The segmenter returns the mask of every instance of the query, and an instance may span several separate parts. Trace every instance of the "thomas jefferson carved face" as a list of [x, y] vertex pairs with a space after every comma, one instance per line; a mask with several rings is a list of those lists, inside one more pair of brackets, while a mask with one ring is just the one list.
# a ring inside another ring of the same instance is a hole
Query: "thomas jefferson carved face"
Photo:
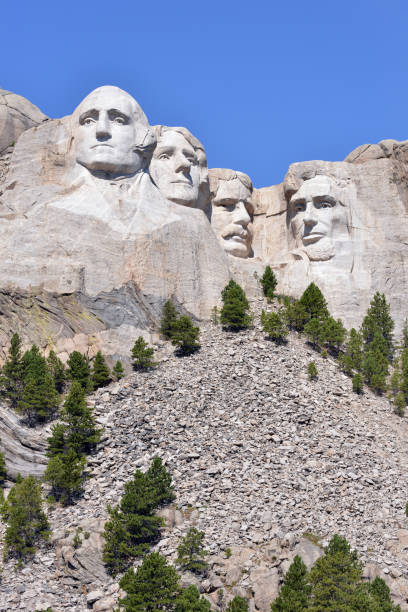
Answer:
[[311, 261], [324, 261], [332, 258], [335, 254], [335, 245], [336, 239], [343, 239], [348, 237], [348, 220], [347, 209], [336, 196], [335, 189], [329, 177], [321, 175], [304, 182], [300, 189], [292, 196], [289, 204], [290, 218], [290, 227], [298, 248], [304, 248]]
[[225, 251], [231, 255], [243, 258], [248, 257], [251, 247], [252, 236], [248, 227], [251, 220], [253, 209], [251, 202], [252, 191], [244, 185], [237, 177], [231, 180], [225, 180], [219, 179], [217, 191], [213, 197], [212, 204], [211, 225], [221, 244]]
[[184, 136], [176, 131], [166, 130], [160, 136], [150, 164], [150, 173], [155, 183], [166, 198], [174, 202], [187, 206], [193, 206], [197, 204], [199, 194], [200, 182], [200, 169], [198, 159], [195, 151], [193, 147], [184, 137]]
[[79, 106], [74, 114], [75, 123], [74, 130], [76, 161], [91, 171], [101, 171], [109, 174], [128, 175], [135, 173], [143, 167], [143, 154], [137, 146], [140, 142], [140, 123], [147, 125], [146, 119], [138, 104], [130, 95], [116, 87], [101, 87], [88, 95]]

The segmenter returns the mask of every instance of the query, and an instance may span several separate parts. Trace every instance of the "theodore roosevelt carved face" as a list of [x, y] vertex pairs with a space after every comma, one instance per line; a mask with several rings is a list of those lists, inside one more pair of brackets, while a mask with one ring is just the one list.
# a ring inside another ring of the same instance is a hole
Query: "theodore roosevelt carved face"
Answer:
[[208, 201], [208, 173], [205, 152], [200, 142], [185, 128], [179, 127], [155, 126], [154, 128], [157, 138], [157, 145], [154, 151], [150, 165], [150, 173], [153, 180], [164, 196], [169, 200], [182, 205], [200, 208], [204, 207], [203, 197]]
[[148, 125], [146, 117], [138, 104], [130, 95], [116, 87], [105, 86], [95, 90], [84, 99], [73, 114], [73, 130], [76, 161], [90, 171], [106, 173], [110, 175], [130, 175], [135, 173], [146, 165], [146, 152], [155, 142], [154, 136]]
[[332, 258], [336, 254], [336, 240], [344, 240], [349, 238], [349, 230], [348, 211], [338, 196], [338, 191], [329, 176], [319, 175], [304, 182], [298, 191], [292, 195], [289, 204], [290, 229], [295, 240], [296, 247], [305, 250], [310, 260], [315, 261], [324, 261]]
[[253, 208], [251, 200], [252, 194], [252, 184], [248, 176], [240, 172], [224, 169], [210, 169], [209, 173], [210, 181], [210, 188], [212, 199], [211, 224], [213, 229], [225, 251], [229, 254], [238, 257], [245, 258], [250, 254], [252, 237], [249, 225], [253, 214]]

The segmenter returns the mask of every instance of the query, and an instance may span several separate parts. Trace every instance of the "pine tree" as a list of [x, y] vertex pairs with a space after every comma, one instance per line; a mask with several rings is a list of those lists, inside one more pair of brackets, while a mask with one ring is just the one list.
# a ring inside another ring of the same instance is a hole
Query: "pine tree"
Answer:
[[353, 376], [352, 381], [352, 388], [354, 393], [361, 394], [363, 391], [363, 379], [362, 375], [358, 372]]
[[382, 578], [376, 577], [372, 582], [368, 583], [367, 589], [370, 596], [372, 600], [372, 611], [375, 605], [375, 612], [400, 612], [401, 610], [399, 605], [394, 605], [391, 599], [390, 594], [390, 589]]
[[402, 334], [401, 349], [403, 350], [408, 348], [408, 320], [407, 317], [404, 321], [403, 329], [402, 330]]
[[316, 379], [318, 375], [318, 371], [316, 365], [314, 361], [310, 361], [312, 362], [309, 362], [307, 370], [308, 372], [309, 379], [312, 380]]
[[90, 388], [90, 369], [87, 357], [86, 357], [77, 351], [73, 351], [69, 356], [67, 363], [68, 368], [67, 372], [67, 376], [70, 380], [79, 382], [84, 389], [88, 391]]
[[343, 343], [346, 337], [347, 332], [340, 318], [336, 320], [330, 316], [323, 320], [321, 325], [320, 342], [328, 347], [332, 350], [338, 352], [340, 347]]
[[378, 329], [376, 329], [373, 338], [364, 353], [362, 366], [362, 370], [364, 377], [368, 384], [376, 393], [380, 394], [386, 390], [386, 379], [388, 375], [388, 360], [385, 355], [388, 351], [386, 341], [385, 339]]
[[406, 402], [408, 399], [408, 349], [404, 349], [401, 354], [400, 362], [401, 364], [401, 378], [400, 389], [404, 394]]
[[7, 477], [7, 473], [6, 464], [5, 460], [4, 453], [0, 452], [0, 488], [3, 484]]
[[366, 349], [373, 343], [377, 331], [383, 337], [384, 341], [383, 347], [384, 357], [388, 360], [392, 357], [393, 351], [393, 336], [394, 322], [390, 314], [390, 307], [386, 300], [385, 295], [376, 292], [371, 301], [370, 306], [364, 319], [361, 327], [361, 331]]
[[66, 452], [55, 455], [49, 460], [44, 476], [44, 481], [50, 484], [51, 488], [51, 493], [57, 501], [61, 501], [64, 506], [71, 504], [77, 496], [81, 493], [83, 484], [85, 477], [84, 472], [86, 461], [84, 457], [79, 457], [71, 447]]
[[352, 328], [349, 333], [344, 355], [339, 358], [340, 364], [343, 370], [347, 375], [352, 376], [353, 371], [360, 372], [362, 367], [362, 361], [363, 357], [362, 348], [362, 337], [361, 333]]
[[47, 363], [48, 369], [54, 381], [55, 388], [58, 393], [63, 393], [66, 376], [65, 367], [63, 363], [57, 356], [53, 350], [51, 350], [47, 359]]
[[315, 318], [311, 318], [305, 325], [303, 330], [305, 334], [308, 338], [314, 348], [317, 348], [320, 342], [321, 337], [322, 323], [319, 319]]
[[226, 609], [227, 612], [248, 612], [249, 608], [247, 600], [239, 596], [235, 596], [229, 603]]
[[312, 282], [306, 289], [299, 300], [300, 305], [304, 307], [309, 319], [315, 318], [319, 320], [323, 320], [329, 316], [329, 313], [326, 301], [321, 291], [316, 284]]
[[306, 323], [309, 319], [309, 315], [304, 306], [298, 301], [291, 302], [290, 300], [285, 300], [285, 316], [288, 327], [297, 331], [302, 331]]
[[103, 551], [103, 560], [109, 571], [113, 576], [129, 567], [132, 558], [142, 555], [158, 540], [163, 522], [161, 518], [154, 515], [154, 511], [163, 503], [174, 500], [174, 494], [171, 482], [171, 476], [163, 467], [161, 461], [155, 458], [145, 475], [137, 469], [132, 480], [125, 484], [125, 492], [116, 508], [108, 507], [110, 517], [105, 526], [104, 536], [106, 541]]
[[311, 592], [311, 586], [308, 579], [308, 572], [306, 567], [300, 556], [296, 555], [285, 576], [283, 585], [277, 598], [271, 605], [271, 612], [302, 612], [308, 608], [308, 604]]
[[332, 612], [358, 610], [362, 612], [373, 612], [370, 608], [370, 601], [365, 586], [362, 581], [362, 566], [357, 557], [357, 553], [351, 550], [346, 540], [335, 534], [332, 538], [323, 556], [316, 561], [310, 572], [310, 582], [312, 586], [311, 602], [307, 610], [311, 612]]
[[175, 498], [174, 487], [172, 483], [172, 475], [163, 464], [162, 459], [156, 455], [153, 459], [151, 464], [145, 475], [146, 478], [149, 482], [154, 495], [155, 500], [154, 504], [156, 508], [172, 502]]
[[275, 296], [275, 290], [278, 283], [276, 276], [268, 264], [265, 269], [264, 273], [260, 280], [263, 290], [264, 295], [267, 297], [268, 301], [271, 301]]
[[192, 353], [198, 349], [200, 345], [198, 341], [200, 330], [198, 326], [194, 326], [193, 321], [187, 315], [183, 315], [175, 322], [172, 328], [172, 336], [171, 341], [173, 345], [177, 346], [182, 355], [187, 355]]
[[2, 368], [1, 373], [0, 383], [5, 395], [11, 402], [12, 407], [16, 407], [19, 400], [20, 400], [23, 387], [23, 373], [21, 347], [22, 343], [20, 336], [16, 333], [14, 333], [11, 339], [11, 344], [8, 351], [8, 356]]
[[269, 338], [280, 344], [285, 341], [287, 336], [288, 332], [286, 325], [285, 326], [284, 316], [281, 310], [274, 312], [266, 313], [263, 309], [260, 317], [264, 332], [268, 334]]
[[117, 360], [113, 368], [112, 372], [116, 380], [119, 381], [124, 375], [124, 369], [122, 364], [120, 360]]
[[152, 553], [144, 557], [142, 564], [135, 572], [133, 568], [129, 569], [119, 582], [120, 588], [126, 592], [126, 596], [119, 600], [119, 606], [127, 612], [144, 612], [173, 611], [180, 591], [179, 578], [175, 569], [167, 563], [166, 559], [158, 553]]
[[170, 340], [172, 337], [172, 328], [178, 317], [178, 314], [176, 309], [172, 302], [169, 300], [164, 304], [160, 326], [160, 332], [164, 338]]
[[204, 540], [205, 536], [204, 532], [198, 530], [193, 526], [182, 539], [180, 544], [177, 549], [178, 556], [176, 562], [180, 567], [182, 571], [190, 571], [197, 574], [203, 574], [207, 568], [207, 564], [204, 557], [208, 554], [204, 547]]
[[[211, 608], [210, 602], [204, 597], [199, 595], [200, 593], [195, 585], [191, 585], [186, 588], [182, 589], [175, 601], [175, 605], [174, 612], [210, 612]], [[244, 609], [242, 607], [242, 612], [247, 612], [248, 608]], [[233, 612], [239, 612], [238, 609], [234, 609]]]
[[101, 351], [98, 351], [93, 362], [91, 374], [91, 381], [93, 389], [96, 389], [107, 385], [112, 381], [109, 368], [107, 366], [104, 358]]
[[50, 418], [57, 409], [60, 402], [60, 397], [55, 388], [54, 381], [48, 369], [46, 360], [39, 352], [38, 347], [34, 346], [30, 350], [25, 353], [22, 359], [22, 364], [24, 375], [24, 389], [17, 407], [18, 412], [25, 416], [30, 426], [35, 425], [37, 421], [43, 422]]
[[154, 367], [158, 364], [153, 359], [154, 354], [154, 350], [152, 347], [148, 347], [148, 343], [144, 340], [142, 336], [139, 336], [135, 342], [131, 352], [133, 365], [134, 369], [141, 370], [146, 370], [150, 368]]
[[395, 410], [398, 415], [402, 417], [405, 414], [406, 402], [404, 395], [402, 391], [398, 392], [394, 398], [393, 402], [395, 407]]
[[18, 480], [10, 492], [2, 512], [3, 516], [7, 522], [7, 527], [5, 535], [5, 558], [13, 557], [22, 560], [32, 556], [35, 551], [35, 547], [39, 540], [44, 539], [48, 539], [49, 533], [49, 527], [47, 519], [42, 509], [42, 505], [41, 488], [39, 483], [32, 475], [26, 478]]
[[91, 409], [86, 403], [85, 394], [85, 390], [78, 381], [74, 381], [61, 411], [60, 418], [62, 422], [52, 427], [52, 435], [48, 440], [48, 456], [52, 457], [56, 455], [60, 452], [65, 452], [71, 449], [79, 456], [89, 454], [100, 440], [101, 434], [101, 430], [97, 428]]
[[248, 328], [251, 322], [251, 318], [248, 313], [249, 309], [249, 303], [243, 290], [235, 281], [231, 280], [222, 291], [221, 295], [223, 303], [220, 315], [221, 324], [225, 327], [234, 331], [239, 331], [237, 330]]

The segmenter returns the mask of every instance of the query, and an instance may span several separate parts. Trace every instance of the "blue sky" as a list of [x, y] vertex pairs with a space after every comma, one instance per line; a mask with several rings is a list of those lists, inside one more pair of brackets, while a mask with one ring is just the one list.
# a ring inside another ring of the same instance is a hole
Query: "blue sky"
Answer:
[[51, 1], [45, 0], [12, 2], [7, 0], [2, 6], [0, 87], [24, 95], [52, 118], [69, 114], [85, 95], [98, 86], [106, 84], [116, 85], [128, 91], [139, 101], [152, 124], [185, 125], [204, 143], [210, 167], [227, 167], [247, 172], [257, 187], [274, 184], [282, 180], [290, 163], [310, 159], [342, 160], [357, 145], [387, 138], [408, 139], [408, 2], [404, 0], [303, 0], [234, 2], [227, 0], [189, 1], [91, 0]]

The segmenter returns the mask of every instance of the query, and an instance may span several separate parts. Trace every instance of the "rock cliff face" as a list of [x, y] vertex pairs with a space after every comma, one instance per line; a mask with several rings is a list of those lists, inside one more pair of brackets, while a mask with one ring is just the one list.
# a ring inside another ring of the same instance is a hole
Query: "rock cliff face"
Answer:
[[[211, 570], [207, 578], [198, 582], [215, 607], [221, 587], [227, 600], [236, 594], [251, 598], [251, 609], [266, 612], [294, 555], [299, 552], [310, 567], [334, 532], [346, 537], [364, 562], [366, 577], [382, 576], [388, 582], [394, 599], [406, 607], [408, 588], [406, 553], [408, 542], [408, 520], [405, 515], [408, 469], [406, 452], [407, 422], [396, 415], [386, 398], [379, 398], [367, 390], [362, 397], [351, 393], [351, 381], [341, 373], [335, 363], [311, 351], [303, 338], [291, 333], [287, 345], [278, 346], [267, 340], [259, 327], [235, 335], [208, 324], [203, 326], [201, 350], [187, 359], [177, 358], [168, 344], [157, 344], [160, 366], [154, 371], [135, 374], [89, 397], [105, 436], [96, 453], [88, 458], [92, 476], [86, 483], [84, 496], [73, 506], [49, 510], [53, 531], [53, 547], [41, 549], [20, 576], [9, 562], [4, 567], [0, 589], [0, 607], [10, 610], [23, 608], [29, 612], [39, 608], [70, 609], [80, 612], [87, 610], [87, 599], [95, 610], [113, 610], [118, 594], [118, 583], [107, 576], [101, 562], [102, 532], [107, 503], [116, 504], [136, 468], [147, 469], [155, 453], [161, 456], [173, 475], [176, 489], [176, 504], [162, 511], [167, 526], [156, 549], [173, 562], [180, 539], [192, 525], [205, 532]], [[314, 358], [320, 375], [314, 383], [307, 379], [307, 363]], [[80, 548], [72, 546], [77, 526], [82, 527]], [[269, 306], [252, 302], [251, 307], [259, 316], [259, 308]], [[183, 576], [184, 585], [195, 579], [188, 574]]]

